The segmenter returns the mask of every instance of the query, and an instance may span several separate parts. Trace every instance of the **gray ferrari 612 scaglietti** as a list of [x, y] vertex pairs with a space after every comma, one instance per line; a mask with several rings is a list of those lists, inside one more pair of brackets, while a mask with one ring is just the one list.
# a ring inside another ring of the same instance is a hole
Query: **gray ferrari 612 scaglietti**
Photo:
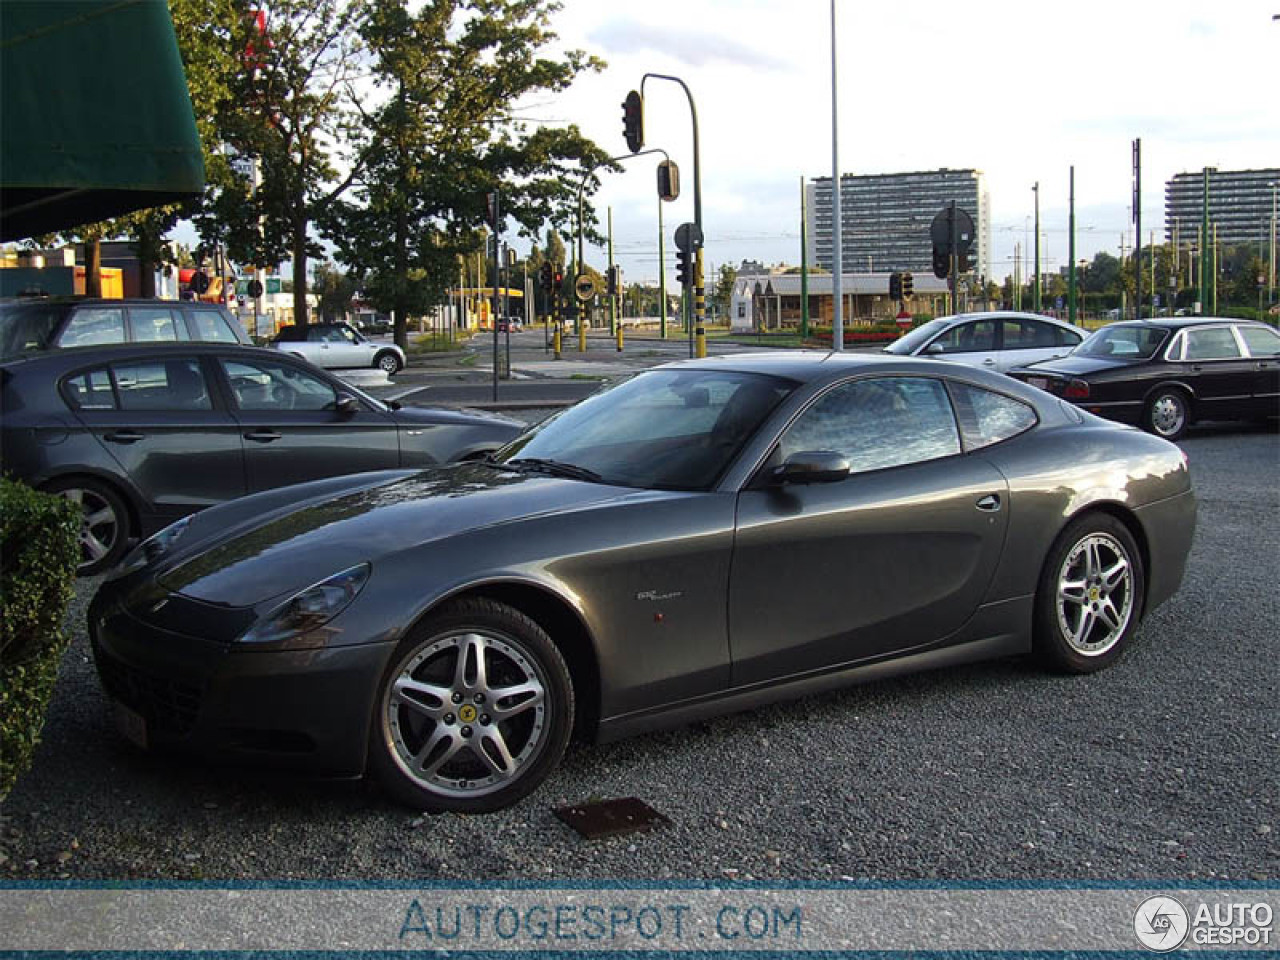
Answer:
[[396, 798], [427, 809], [486, 812], [524, 797], [554, 770], [575, 727], [586, 739], [606, 740], [889, 674], [1030, 652], [1055, 669], [1084, 674], [1114, 661], [1147, 613], [1178, 590], [1192, 539], [1196, 509], [1183, 452], [1159, 438], [1097, 418], [1049, 394], [986, 371], [912, 358], [795, 353], [751, 355], [671, 364], [641, 374], [545, 421], [484, 462], [333, 478], [251, 495], [178, 521], [137, 548], [101, 588], [90, 609], [90, 628], [98, 669], [124, 732], [138, 742], [348, 775], [374, 770]]

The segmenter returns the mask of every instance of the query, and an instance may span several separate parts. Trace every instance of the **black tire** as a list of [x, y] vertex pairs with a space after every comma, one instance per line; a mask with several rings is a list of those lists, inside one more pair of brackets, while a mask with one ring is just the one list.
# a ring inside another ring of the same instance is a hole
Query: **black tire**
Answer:
[[450, 603], [416, 627], [395, 651], [376, 693], [370, 736], [370, 765], [392, 797], [417, 809], [471, 813], [491, 812], [517, 802], [538, 787], [558, 764], [570, 737], [574, 713], [574, 690], [565, 660], [544, 630], [530, 618], [506, 604], [480, 599], [467, 599]]
[[82, 561], [77, 568], [77, 576], [91, 576], [106, 571], [117, 563], [126, 549], [131, 534], [129, 513], [123, 498], [108, 484], [94, 479], [77, 477], [54, 481], [44, 487], [45, 492], [59, 495], [80, 505], [84, 513], [84, 521], [79, 535]]
[[393, 352], [389, 351], [383, 351], [376, 355], [374, 361], [374, 366], [389, 375], [393, 375], [399, 372], [402, 367], [402, 364], [398, 356]]
[[1169, 387], [1158, 389], [1149, 399], [1144, 409], [1142, 426], [1147, 431], [1170, 441], [1175, 441], [1182, 436], [1191, 420], [1191, 402], [1186, 393], [1178, 388]]
[[1145, 591], [1145, 575], [1140, 552], [1129, 530], [1116, 517], [1094, 512], [1073, 520], [1059, 535], [1048, 553], [1037, 589], [1034, 619], [1034, 650], [1043, 664], [1060, 672], [1079, 674], [1099, 671], [1119, 657], [1141, 621]]

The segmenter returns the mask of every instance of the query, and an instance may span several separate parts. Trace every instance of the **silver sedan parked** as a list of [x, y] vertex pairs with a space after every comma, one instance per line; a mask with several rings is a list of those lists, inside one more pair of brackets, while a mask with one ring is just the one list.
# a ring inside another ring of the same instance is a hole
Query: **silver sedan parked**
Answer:
[[884, 352], [897, 355], [925, 356], [964, 363], [1004, 373], [1014, 368], [1067, 355], [1088, 335], [1088, 331], [1050, 317], [1034, 314], [1007, 312], [982, 312], [940, 317], [919, 326], [885, 348]]

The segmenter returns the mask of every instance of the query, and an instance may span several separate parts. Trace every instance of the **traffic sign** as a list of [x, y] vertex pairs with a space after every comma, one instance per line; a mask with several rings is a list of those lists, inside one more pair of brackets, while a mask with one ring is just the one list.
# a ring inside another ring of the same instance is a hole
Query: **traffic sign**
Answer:
[[203, 294], [208, 291], [210, 284], [210, 279], [208, 275], [202, 271], [198, 271], [192, 275], [189, 286], [196, 294]]
[[250, 281], [247, 286], [247, 292], [249, 297], [256, 299], [262, 296], [264, 292], [263, 283], [255, 278]]
[[[952, 232], [949, 217], [950, 206], [938, 213], [932, 221], [930, 231], [931, 241], [934, 246], [950, 252]], [[956, 217], [957, 252], [966, 252], [972, 243], [975, 233], [973, 220], [967, 212], [957, 207], [955, 211]]]
[[591, 275], [583, 273], [577, 277], [574, 288], [576, 297], [581, 301], [588, 301], [596, 294], [596, 287], [594, 279]]
[[696, 223], [685, 222], [676, 228], [675, 235], [675, 242], [679, 250], [686, 252], [702, 248], [703, 243], [703, 233]]

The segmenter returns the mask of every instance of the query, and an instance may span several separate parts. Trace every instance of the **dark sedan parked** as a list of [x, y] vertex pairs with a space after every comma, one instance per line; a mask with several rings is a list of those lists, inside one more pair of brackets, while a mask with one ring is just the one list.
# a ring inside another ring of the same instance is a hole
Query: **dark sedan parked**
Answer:
[[1093, 414], [1135, 425], [1173, 441], [1195, 420], [1263, 419], [1280, 415], [1280, 334], [1273, 327], [1252, 321], [1207, 318], [1164, 318], [1109, 325], [1095, 332], [1067, 358], [1033, 364], [1011, 372], [1014, 377], [1078, 404]]
[[1102, 420], [999, 374], [924, 359], [793, 353], [686, 362], [647, 371], [546, 421], [485, 462], [324, 481], [265, 493], [208, 510], [159, 534], [124, 562], [90, 606], [90, 631], [99, 671], [123, 730], [135, 740], [354, 776], [370, 765], [399, 799], [426, 808], [482, 812], [526, 796], [554, 769], [575, 724], [587, 738], [608, 739], [900, 672], [1032, 651], [1058, 670], [1089, 673], [1113, 661], [1147, 613], [1179, 588], [1193, 532], [1195, 509], [1185, 458], [1172, 444]]
[[467, 413], [400, 407], [378, 401], [310, 365], [272, 350], [189, 343], [180, 345], [131, 345], [63, 350], [0, 364], [0, 469], [36, 487], [60, 493], [84, 506], [81, 574], [104, 571], [120, 558], [130, 537], [146, 536], [192, 511], [253, 492], [325, 477], [387, 468], [424, 466], [482, 455], [500, 448], [524, 428], [512, 420]]

